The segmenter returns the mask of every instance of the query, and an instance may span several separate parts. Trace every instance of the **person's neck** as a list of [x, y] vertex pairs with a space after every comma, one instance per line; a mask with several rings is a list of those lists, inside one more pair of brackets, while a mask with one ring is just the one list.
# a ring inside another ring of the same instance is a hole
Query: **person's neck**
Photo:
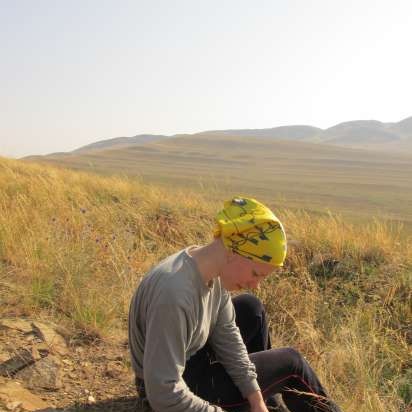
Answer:
[[192, 256], [198, 268], [198, 269], [201, 274], [205, 284], [209, 284], [211, 280], [219, 275], [221, 267], [225, 264], [226, 258], [226, 250], [220, 238], [216, 238], [210, 243], [206, 245], [197, 247], [188, 251], [191, 257]]

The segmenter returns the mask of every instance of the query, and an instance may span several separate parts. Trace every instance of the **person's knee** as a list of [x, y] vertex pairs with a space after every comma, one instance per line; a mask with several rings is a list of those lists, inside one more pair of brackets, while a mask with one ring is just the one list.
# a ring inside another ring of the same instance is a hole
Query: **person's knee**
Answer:
[[264, 311], [264, 307], [261, 301], [257, 297], [253, 295], [248, 293], [244, 293], [233, 298], [233, 303], [237, 312], [241, 312], [244, 314], [248, 314], [252, 316], [261, 316]]
[[284, 348], [285, 353], [285, 357], [286, 355], [288, 359], [288, 362], [292, 370], [297, 371], [301, 371], [306, 361], [305, 360], [303, 356], [299, 351], [292, 347], [286, 347], [288, 348]]

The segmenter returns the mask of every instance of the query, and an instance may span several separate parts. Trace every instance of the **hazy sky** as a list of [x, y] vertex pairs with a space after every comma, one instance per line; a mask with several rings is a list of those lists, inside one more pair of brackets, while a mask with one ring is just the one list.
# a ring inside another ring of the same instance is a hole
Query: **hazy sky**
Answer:
[[294, 124], [308, 124], [325, 128], [343, 121], [359, 119], [397, 121], [412, 115], [412, 23], [412, 2], [408, 0], [310, 0], [226, 1], [132, 0], [0, 0], [0, 117], [0, 156], [19, 156], [69, 150], [102, 139], [146, 133], [162, 134], [191, 133], [204, 130], [238, 128], [262, 128]]

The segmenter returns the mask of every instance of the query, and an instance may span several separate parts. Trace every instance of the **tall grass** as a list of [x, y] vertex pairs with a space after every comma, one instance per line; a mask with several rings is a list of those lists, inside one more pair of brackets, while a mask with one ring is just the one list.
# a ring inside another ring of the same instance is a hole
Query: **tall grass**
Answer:
[[2, 305], [2, 311], [17, 310], [23, 313], [35, 314], [45, 309], [53, 316], [62, 316], [73, 321], [77, 328], [98, 334], [103, 333], [125, 319], [131, 294], [143, 274], [158, 260], [188, 243], [205, 242], [205, 233], [209, 233], [208, 222], [209, 206], [198, 196], [162, 190], [133, 181], [115, 178], [98, 178], [84, 174], [2, 160], [0, 164], [0, 254], [3, 282], [13, 289], [13, 300], [19, 299], [19, 304], [9, 307]]
[[330, 391], [348, 411], [404, 411], [412, 401], [411, 322], [412, 251], [410, 241], [401, 242], [401, 229], [375, 219], [361, 227], [345, 222], [342, 217], [332, 215], [315, 219], [303, 211], [298, 213], [284, 211], [283, 218], [290, 235], [294, 238], [285, 269], [268, 280], [258, 292], [267, 304], [272, 328], [272, 339], [276, 346], [291, 345], [300, 349], [309, 358]]
[[[227, 196], [205, 186], [202, 193], [160, 188], [125, 178], [106, 178], [4, 159], [0, 160], [0, 315], [14, 315], [47, 317], [72, 329], [74, 338], [91, 339], [104, 338], [115, 331], [125, 330], [130, 297], [145, 272], [160, 259], [189, 244], [201, 244], [211, 239], [213, 215]], [[308, 358], [329, 391], [346, 412], [405, 412], [412, 399], [411, 330], [411, 292], [412, 244], [402, 236], [401, 229], [375, 219], [361, 225], [350, 224], [338, 215], [316, 217], [303, 211], [282, 210], [275, 211], [283, 222], [291, 239], [288, 258], [284, 269], [267, 279], [256, 292], [264, 300], [269, 316], [273, 346], [295, 346]]]

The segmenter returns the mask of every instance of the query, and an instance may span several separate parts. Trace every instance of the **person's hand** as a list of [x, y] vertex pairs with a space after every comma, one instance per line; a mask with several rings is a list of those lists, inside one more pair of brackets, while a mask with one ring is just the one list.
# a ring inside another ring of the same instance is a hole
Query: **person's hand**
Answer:
[[266, 406], [261, 393], [260, 391], [255, 391], [257, 392], [254, 392], [248, 396], [248, 400], [250, 404], [251, 409], [249, 410], [252, 412], [269, 412]]
[[261, 402], [261, 403], [251, 406], [251, 412], [269, 412], [266, 405], [264, 401]]

